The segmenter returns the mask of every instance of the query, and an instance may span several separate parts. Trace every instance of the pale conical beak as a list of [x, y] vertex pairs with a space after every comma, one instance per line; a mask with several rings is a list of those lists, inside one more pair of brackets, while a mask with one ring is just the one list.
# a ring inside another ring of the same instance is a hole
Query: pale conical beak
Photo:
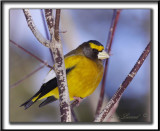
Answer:
[[105, 51], [103, 49], [103, 51], [98, 53], [98, 59], [105, 59], [109, 58], [109, 54]]

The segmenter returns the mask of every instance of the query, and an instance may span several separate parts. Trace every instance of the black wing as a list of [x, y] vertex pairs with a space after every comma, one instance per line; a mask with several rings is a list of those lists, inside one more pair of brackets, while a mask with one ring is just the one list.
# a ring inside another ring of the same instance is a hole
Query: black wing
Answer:
[[[21, 105], [20, 104], [20, 108], [22, 106], [24, 106], [26, 110], [28, 108], [33, 104], [39, 99], [48, 93], [52, 90], [56, 88], [57, 86], [57, 79], [56, 77], [52, 79], [46, 83], [43, 84], [38, 92], [28, 100], [24, 103]], [[54, 101], [57, 100], [54, 96], [52, 97], [53, 96], [49, 97], [38, 106], [41, 107]], [[72, 67], [67, 69], [66, 70], [66, 74], [68, 74], [75, 66]], [[34, 101], [31, 100], [34, 98], [36, 97], [38, 98]]]

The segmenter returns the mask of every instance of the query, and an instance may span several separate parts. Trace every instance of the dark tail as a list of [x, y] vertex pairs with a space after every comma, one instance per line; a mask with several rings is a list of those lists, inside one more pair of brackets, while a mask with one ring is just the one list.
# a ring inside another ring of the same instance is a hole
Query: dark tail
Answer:
[[49, 97], [39, 105], [39, 107], [43, 107], [44, 106], [57, 100], [54, 96], [51, 96]]
[[25, 110], [31, 106], [34, 102], [32, 100], [28, 100], [28, 101], [24, 103], [21, 105], [20, 104], [20, 108], [22, 106], [24, 106], [24, 108]]
[[[24, 106], [25, 111], [27, 109], [39, 99], [37, 99], [34, 101], [31, 100], [36, 96], [34, 96], [27, 101], [21, 105], [20, 104], [20, 108], [22, 106]], [[41, 107], [42, 107], [57, 100], [54, 96], [51, 96], [49, 97], [38, 106]]]
[[[29, 107], [35, 103], [35, 102], [48, 93], [52, 90], [56, 88], [57, 86], [57, 79], [55, 78], [51, 80], [46, 83], [43, 84], [38, 92], [32, 97], [27, 101], [21, 105], [20, 104], [20, 108], [22, 106], [24, 106], [25, 109], [29, 108]], [[54, 96], [51, 96], [49, 97], [38, 106], [41, 107], [54, 101], [57, 100]], [[36, 99], [33, 101], [33, 100], [35, 97]]]
[[39, 99], [34, 100], [36, 101], [32, 101], [33, 98], [39, 95], [39, 90], [36, 94], [24, 103], [21, 105], [20, 106], [20, 107], [24, 106], [25, 111], [27, 109]]

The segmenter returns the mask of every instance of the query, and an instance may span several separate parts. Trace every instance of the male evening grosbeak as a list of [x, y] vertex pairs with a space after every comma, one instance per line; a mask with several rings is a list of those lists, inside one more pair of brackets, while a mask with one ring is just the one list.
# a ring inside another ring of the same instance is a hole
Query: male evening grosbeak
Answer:
[[[64, 59], [65, 63], [66, 72], [67, 80], [69, 95], [71, 101], [75, 99], [82, 99], [92, 94], [99, 84], [103, 76], [104, 67], [103, 66], [102, 60], [105, 59], [109, 58], [109, 54], [104, 51], [104, 46], [99, 42], [95, 40], [90, 40], [90, 41], [82, 43], [79, 47], [65, 55]], [[50, 70], [50, 71], [46, 77], [43, 84], [38, 92], [32, 97], [27, 101], [20, 106], [25, 106], [25, 109], [29, 108], [32, 104], [39, 100], [46, 98], [39, 106], [40, 107], [41, 107], [58, 99], [59, 99], [59, 94], [57, 84], [57, 79], [54, 70]]]

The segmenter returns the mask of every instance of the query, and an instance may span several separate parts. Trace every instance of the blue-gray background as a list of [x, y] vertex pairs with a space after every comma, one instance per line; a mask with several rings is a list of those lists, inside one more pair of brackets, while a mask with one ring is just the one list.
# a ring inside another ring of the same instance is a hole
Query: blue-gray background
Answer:
[[[151, 10], [147, 9], [123, 9], [121, 12], [114, 37], [113, 43], [106, 82], [106, 90], [105, 92], [107, 100], [111, 98], [130, 71], [151, 39]], [[105, 46], [107, 39], [112, 18], [113, 10], [109, 9], [88, 9], [84, 10], [78, 9], [74, 9], [70, 10], [61, 10], [61, 20], [60, 31], [66, 31], [66, 33], [61, 33], [61, 38], [63, 46], [64, 54], [75, 48], [83, 42], [90, 40], [97, 40]], [[18, 106], [30, 98], [39, 89], [43, 82], [43, 80], [50, 68], [45, 67], [33, 75], [22, 83], [15, 87], [10, 89], [10, 122], [56, 122], [60, 121], [59, 114], [59, 103], [58, 101], [42, 108], [38, 108], [39, 101], [26, 111]], [[116, 114], [112, 121], [120, 121], [143, 122], [150, 121], [150, 94], [151, 90], [150, 83], [150, 53], [149, 55], [131, 83], [129, 85], [125, 91], [118, 106]], [[19, 44], [29, 51], [33, 53], [51, 65], [53, 65], [49, 49], [40, 44], [34, 36], [28, 26], [22, 10], [20, 9], [10, 9], [10, 40], [12, 40]], [[10, 52], [10, 85], [11, 85], [42, 65], [41, 63], [34, 58], [12, 44], [11, 42], [9, 46]], [[96, 109], [100, 90], [100, 85], [94, 93], [82, 102], [79, 107], [75, 108], [76, 114], [80, 122], [92, 122], [94, 118], [94, 114]], [[46, 32], [46, 24], [43, 19], [42, 10], [36, 9], [31, 9], [30, 11], [36, 26], [44, 36], [46, 39], [48, 36], [48, 32]], [[105, 106], [107, 103], [104, 103]]]

